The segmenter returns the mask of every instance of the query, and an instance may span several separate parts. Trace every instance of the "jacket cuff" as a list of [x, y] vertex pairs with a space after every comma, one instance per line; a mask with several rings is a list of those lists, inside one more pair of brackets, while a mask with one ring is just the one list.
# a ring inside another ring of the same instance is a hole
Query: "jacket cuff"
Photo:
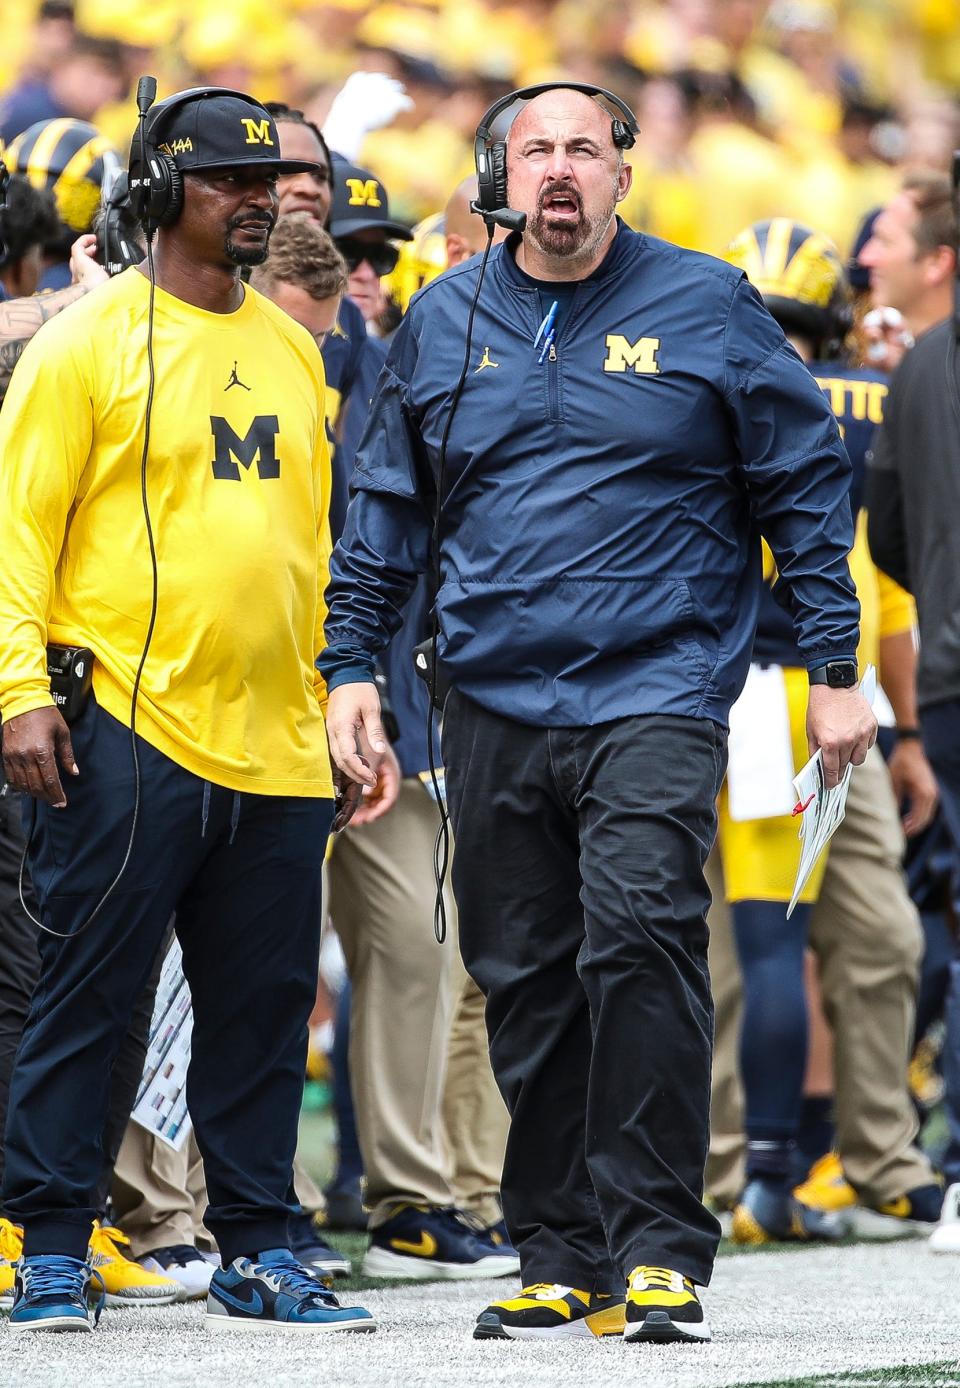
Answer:
[[806, 667], [809, 672], [819, 669], [829, 663], [845, 661], [858, 664], [856, 651], [832, 652], [828, 654], [819, 653], [806, 659]]

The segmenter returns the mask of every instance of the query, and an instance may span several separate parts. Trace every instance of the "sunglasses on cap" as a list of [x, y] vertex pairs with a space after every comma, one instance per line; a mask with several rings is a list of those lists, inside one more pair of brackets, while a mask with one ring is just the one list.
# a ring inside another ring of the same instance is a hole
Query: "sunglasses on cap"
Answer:
[[381, 277], [390, 273], [395, 269], [399, 258], [399, 249], [387, 243], [368, 243], [355, 238], [346, 237], [336, 240], [337, 247], [346, 263], [349, 272], [354, 272], [363, 261], [367, 261], [377, 276]]

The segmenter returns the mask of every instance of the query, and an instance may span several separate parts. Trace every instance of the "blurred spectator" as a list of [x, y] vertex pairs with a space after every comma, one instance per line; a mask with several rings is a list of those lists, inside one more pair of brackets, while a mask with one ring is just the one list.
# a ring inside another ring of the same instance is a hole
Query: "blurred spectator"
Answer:
[[0, 214], [0, 300], [35, 294], [41, 274], [43, 245], [57, 235], [60, 225], [53, 196], [49, 192], [35, 189], [26, 179], [19, 175], [10, 179], [6, 196], [6, 207]]
[[68, 263], [71, 246], [77, 236], [90, 231], [104, 194], [121, 171], [119, 156], [105, 136], [89, 123], [72, 118], [58, 118], [32, 125], [13, 141], [6, 153], [5, 160], [10, 171], [23, 174], [37, 188], [45, 188], [53, 193], [60, 221], [58, 232], [45, 245], [44, 269], [39, 286], [42, 290], [64, 289], [71, 281]]
[[946, 317], [952, 310], [956, 264], [956, 217], [950, 180], [945, 174], [923, 171], [907, 176], [899, 193], [887, 204], [874, 223], [872, 235], [859, 253], [859, 264], [869, 270], [872, 305], [897, 309], [915, 338]]
[[377, 320], [386, 310], [387, 304], [380, 280], [396, 268], [399, 252], [391, 241], [412, 239], [412, 234], [406, 226], [390, 218], [389, 202], [385, 187], [368, 169], [336, 159], [333, 168], [334, 182], [330, 232], [347, 264], [349, 273], [348, 294], [360, 310], [367, 324], [367, 330], [378, 335]]
[[102, 106], [119, 99], [127, 86], [122, 47], [118, 42], [77, 34], [66, 52], [46, 77], [29, 79], [9, 91], [0, 107], [0, 140], [7, 143], [36, 122], [56, 117], [73, 116], [85, 121], [90, 120]]

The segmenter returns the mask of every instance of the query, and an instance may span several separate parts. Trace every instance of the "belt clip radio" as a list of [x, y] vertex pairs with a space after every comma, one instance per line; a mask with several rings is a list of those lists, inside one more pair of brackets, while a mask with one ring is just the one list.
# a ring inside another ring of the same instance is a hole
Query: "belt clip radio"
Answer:
[[49, 644], [47, 648], [47, 672], [50, 679], [51, 693], [59, 711], [67, 723], [71, 724], [78, 718], [84, 707], [91, 689], [94, 660], [94, 653], [88, 648]]

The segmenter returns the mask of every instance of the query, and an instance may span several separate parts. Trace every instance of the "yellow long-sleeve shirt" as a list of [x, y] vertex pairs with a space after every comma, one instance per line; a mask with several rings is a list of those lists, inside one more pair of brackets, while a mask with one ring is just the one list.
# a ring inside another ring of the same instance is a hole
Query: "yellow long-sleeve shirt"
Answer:
[[[330, 464], [324, 424], [324, 373], [319, 351], [308, 333], [248, 286], [242, 306], [231, 314], [208, 313], [157, 289], [154, 328], [155, 389], [147, 470], [149, 503], [159, 568], [158, 617], [139, 693], [136, 730], [150, 743], [190, 772], [230, 789], [277, 795], [330, 797], [332, 785], [323, 717], [325, 689], [313, 661], [321, 648], [329, 554]], [[147, 391], [148, 281], [131, 269], [57, 316], [34, 337], [15, 370], [0, 417], [0, 709], [5, 720], [51, 703], [45, 643], [88, 645], [95, 653], [94, 689], [99, 705], [129, 726], [131, 693], [149, 619], [153, 580], [139, 484]]]

